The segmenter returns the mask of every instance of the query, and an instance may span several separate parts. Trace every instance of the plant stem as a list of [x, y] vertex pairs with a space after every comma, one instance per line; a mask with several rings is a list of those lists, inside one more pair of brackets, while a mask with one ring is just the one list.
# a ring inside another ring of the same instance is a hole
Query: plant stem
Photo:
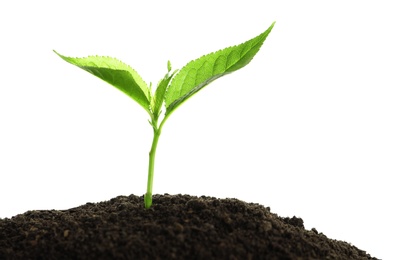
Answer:
[[149, 169], [148, 174], [147, 191], [144, 197], [145, 208], [150, 208], [152, 204], [152, 191], [153, 185], [154, 169], [156, 150], [158, 142], [161, 132], [161, 125], [158, 129], [157, 124], [158, 123], [153, 122], [152, 124], [154, 132], [154, 135], [151, 149], [149, 153]]

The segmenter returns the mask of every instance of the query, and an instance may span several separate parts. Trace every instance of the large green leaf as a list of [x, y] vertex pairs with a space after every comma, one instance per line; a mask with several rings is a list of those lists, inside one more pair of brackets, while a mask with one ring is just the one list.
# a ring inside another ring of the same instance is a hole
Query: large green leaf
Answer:
[[223, 49], [203, 56], [195, 60], [191, 61], [180, 70], [172, 80], [171, 83], [166, 92], [165, 100], [166, 110], [166, 115], [171, 113], [180, 105], [185, 101], [204, 87], [216, 79], [239, 69], [247, 65], [257, 53], [275, 24], [273, 23], [266, 31], [254, 38], [241, 44]]
[[148, 86], [134, 69], [120, 61], [114, 58], [102, 56], [91, 56], [83, 58], [73, 58], [64, 56], [54, 51], [58, 55], [63, 59], [68, 62], [96, 76], [117, 88], [139, 103], [143, 108], [149, 111], [150, 107], [150, 91]]

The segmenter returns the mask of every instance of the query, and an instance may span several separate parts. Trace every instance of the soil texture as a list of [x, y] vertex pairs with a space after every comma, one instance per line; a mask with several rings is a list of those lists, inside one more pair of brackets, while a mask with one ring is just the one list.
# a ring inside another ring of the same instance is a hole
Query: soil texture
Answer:
[[197, 197], [186, 195], [166, 195], [154, 195], [153, 206], [149, 209], [144, 208], [143, 197], [133, 196], [120, 196], [104, 202], [87, 204], [67, 210], [40, 210], [30, 211], [10, 218], [0, 219], [0, 259], [163, 259], [317, 259], [376, 259], [365, 252], [346, 242], [329, 239], [323, 234], [314, 229], [305, 230], [301, 217], [283, 218], [269, 211], [271, 209], [258, 204], [248, 203], [235, 199], [218, 199], [211, 197]]

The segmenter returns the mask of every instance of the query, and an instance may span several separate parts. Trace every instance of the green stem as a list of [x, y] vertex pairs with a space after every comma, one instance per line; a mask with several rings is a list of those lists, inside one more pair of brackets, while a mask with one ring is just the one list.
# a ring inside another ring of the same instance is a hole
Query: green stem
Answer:
[[165, 115], [158, 128], [158, 118], [156, 117], [150, 117], [152, 118], [152, 122], [150, 122], [153, 128], [154, 134], [152, 145], [151, 149], [149, 153], [149, 167], [148, 174], [147, 191], [144, 197], [144, 200], [145, 208], [150, 208], [152, 204], [152, 196], [154, 171], [155, 159], [156, 151], [158, 142], [161, 132], [163, 126], [167, 119], [170, 114], [169, 115]]
[[162, 124], [158, 129], [157, 122], [156, 124], [153, 120], [152, 124], [154, 132], [154, 135], [151, 149], [149, 153], [149, 169], [148, 174], [147, 191], [144, 197], [145, 208], [150, 208], [152, 204], [152, 193], [153, 185], [154, 169], [156, 150], [158, 142], [161, 132], [161, 128]]

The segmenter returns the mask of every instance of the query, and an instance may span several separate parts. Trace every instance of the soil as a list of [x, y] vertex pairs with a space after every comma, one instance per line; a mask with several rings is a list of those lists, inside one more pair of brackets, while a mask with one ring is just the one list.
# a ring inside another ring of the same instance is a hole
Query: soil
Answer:
[[301, 217], [283, 218], [269, 211], [271, 209], [258, 204], [244, 202], [236, 199], [218, 199], [211, 197], [197, 197], [186, 195], [166, 195], [154, 195], [153, 206], [146, 210], [143, 205], [143, 197], [133, 196], [120, 196], [104, 202], [87, 204], [67, 210], [44, 210], [30, 211], [10, 218], [0, 219], [0, 259], [170, 259], [343, 259], [376, 259], [365, 252], [346, 242], [329, 239], [323, 234], [314, 229], [305, 230]]

